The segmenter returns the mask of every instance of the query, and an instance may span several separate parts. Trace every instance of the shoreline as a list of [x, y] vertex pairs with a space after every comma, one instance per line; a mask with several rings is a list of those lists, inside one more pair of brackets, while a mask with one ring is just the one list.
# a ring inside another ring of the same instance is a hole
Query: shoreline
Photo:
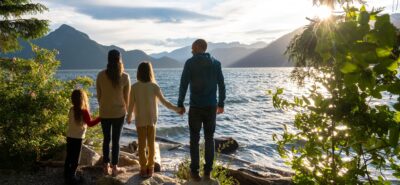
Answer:
[[[160, 158], [161, 171], [156, 173], [155, 177], [148, 179], [141, 179], [138, 175], [139, 167], [137, 157], [133, 151], [126, 145], [121, 145], [120, 162], [120, 166], [127, 168], [127, 173], [116, 177], [105, 177], [102, 174], [101, 160], [100, 155], [95, 151], [93, 146], [88, 145], [84, 145], [82, 151], [80, 164], [78, 168], [78, 172], [85, 180], [85, 184], [99, 184], [103, 185], [112, 184], [132, 184], [145, 184], [151, 182], [151, 184], [162, 184], [166, 183], [173, 184], [190, 184], [190, 182], [183, 179], [178, 179], [176, 175], [177, 171], [169, 171], [164, 168], [169, 163]], [[0, 170], [0, 184], [34, 184], [32, 185], [41, 184], [63, 184], [63, 157], [61, 153], [57, 158], [38, 163], [34, 170], [19, 171], [11, 170]], [[275, 181], [286, 184], [291, 184], [291, 179], [288, 173], [280, 171], [276, 169], [270, 168], [268, 173], [263, 174], [247, 169], [241, 168], [237, 169], [228, 167], [222, 162], [222, 164], [227, 172], [235, 175], [239, 178], [244, 178], [244, 181], [266, 181], [273, 182]], [[163, 152], [167, 151], [175, 153], [179, 153], [185, 155], [189, 155], [187, 150], [181, 149], [188, 147], [180, 143], [168, 139], [160, 137], [156, 139], [159, 146], [159, 152]], [[226, 155], [222, 158], [230, 158], [232, 161], [232, 156]], [[217, 163], [221, 163], [221, 158], [219, 158]], [[180, 147], [176, 147], [176, 145], [180, 145]]]

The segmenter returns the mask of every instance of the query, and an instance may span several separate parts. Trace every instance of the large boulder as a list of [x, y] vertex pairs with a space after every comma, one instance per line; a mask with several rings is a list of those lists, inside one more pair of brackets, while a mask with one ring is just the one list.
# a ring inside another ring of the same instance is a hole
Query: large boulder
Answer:
[[[120, 156], [120, 160], [119, 165], [122, 166], [126, 164], [121, 164], [121, 161], [127, 162], [126, 166], [127, 165], [131, 165], [130, 164], [129, 160], [124, 160], [128, 158], [124, 157], [123, 158], [125, 159], [122, 159], [122, 156], [127, 156], [132, 159], [134, 160], [138, 160], [138, 149], [137, 151], [138, 145], [136, 141], [134, 141], [125, 146], [124, 145], [121, 149]], [[155, 144], [155, 162], [154, 171], [156, 172], [160, 172], [161, 170], [161, 162], [160, 145], [157, 141]], [[132, 163], [134, 162], [132, 161], [131, 161]]]
[[237, 141], [230, 137], [219, 137], [221, 138], [216, 138], [214, 139], [215, 143], [215, 147], [216, 151], [225, 154], [230, 154], [234, 152], [238, 149], [239, 145]]
[[134, 169], [132, 169], [128, 168], [127, 173], [121, 174], [116, 177], [107, 176], [103, 176], [99, 178], [96, 182], [97, 185], [179, 185], [180, 183], [176, 180], [166, 176], [156, 173], [150, 178], [144, 179], [140, 177], [138, 173], [139, 169], [138, 168]]
[[100, 155], [88, 146], [86, 145], [82, 145], [80, 160], [79, 164], [81, 165], [88, 166], [93, 166], [97, 164], [101, 157]]

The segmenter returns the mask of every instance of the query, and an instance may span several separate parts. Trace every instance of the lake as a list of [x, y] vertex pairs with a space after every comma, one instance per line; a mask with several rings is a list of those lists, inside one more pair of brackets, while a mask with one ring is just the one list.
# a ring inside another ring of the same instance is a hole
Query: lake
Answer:
[[[277, 151], [275, 142], [272, 139], [272, 134], [282, 134], [284, 124], [292, 125], [295, 112], [285, 112], [274, 109], [272, 102], [272, 98], [266, 94], [267, 90], [279, 87], [285, 87], [284, 96], [291, 99], [293, 96], [305, 94], [306, 89], [297, 87], [295, 83], [291, 82], [289, 77], [290, 73], [293, 68], [224, 68], [223, 73], [225, 78], [226, 90], [225, 113], [217, 116], [217, 124], [215, 137], [231, 137], [237, 140], [240, 146], [237, 152], [233, 154], [234, 157], [252, 163], [251, 168], [262, 169], [262, 167], [271, 167], [289, 170], [290, 168], [284, 164]], [[189, 134], [187, 114], [182, 117], [160, 105], [159, 106], [159, 116], [157, 128], [157, 135], [180, 143], [189, 144]], [[177, 104], [180, 78], [182, 69], [155, 69], [156, 79], [166, 98], [173, 103]], [[96, 80], [97, 73], [101, 70], [60, 70], [57, 74], [58, 78], [65, 80], [74, 78], [78, 76], [87, 76]], [[183, 158], [188, 156], [188, 153], [184, 155], [178, 152], [162, 152], [162, 162], [166, 169], [173, 171], [176, 166]], [[122, 142], [126, 143], [135, 139], [133, 131], [125, 130], [123, 134]], [[90, 89], [93, 95], [90, 100], [92, 110], [98, 109], [95, 87]], [[130, 75], [132, 84], [136, 81], [136, 70], [128, 69], [126, 71]], [[187, 108], [189, 101], [189, 95], [187, 94], [185, 102]], [[134, 129], [134, 124], [124, 126], [127, 128]], [[391, 101], [387, 95], [384, 99], [380, 101]], [[379, 104], [379, 101], [374, 101], [370, 102]]]

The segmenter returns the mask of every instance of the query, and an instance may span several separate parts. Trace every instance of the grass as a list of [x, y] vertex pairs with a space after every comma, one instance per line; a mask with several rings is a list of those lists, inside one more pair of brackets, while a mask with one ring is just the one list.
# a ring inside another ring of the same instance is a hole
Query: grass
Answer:
[[[211, 174], [212, 178], [217, 180], [218, 181], [220, 185], [238, 185], [239, 183], [237, 180], [232, 177], [228, 175], [228, 170], [226, 169], [230, 166], [225, 167], [216, 160], [220, 157], [220, 152], [217, 152], [217, 154], [214, 160], [214, 164], [212, 173]], [[186, 156], [184, 160], [178, 165], [178, 169], [175, 175], [178, 179], [183, 180], [189, 180], [190, 178], [190, 161], [188, 156]], [[201, 177], [203, 175], [204, 163], [204, 150], [203, 147], [200, 151], [200, 173]]]

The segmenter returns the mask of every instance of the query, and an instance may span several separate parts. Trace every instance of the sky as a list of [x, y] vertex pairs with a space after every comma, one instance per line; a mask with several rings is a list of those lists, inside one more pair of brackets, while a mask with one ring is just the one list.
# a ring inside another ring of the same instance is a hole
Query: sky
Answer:
[[[312, 0], [32, 0], [47, 6], [50, 10], [35, 17], [51, 20], [50, 27], [52, 31], [56, 29], [63, 24], [67, 24], [87, 34], [92, 39], [103, 45], [116, 45], [127, 50], [140, 49], [149, 54], [172, 50], [189, 45], [197, 38], [203, 38], [210, 42], [239, 42], [245, 44], [249, 44], [262, 41], [268, 43], [283, 35], [307, 24], [306, 17], [313, 17], [323, 13], [323, 9], [312, 5]], [[368, 0], [368, 7], [385, 7], [387, 12], [392, 13], [399, 12], [396, 2], [392, 0]]]

